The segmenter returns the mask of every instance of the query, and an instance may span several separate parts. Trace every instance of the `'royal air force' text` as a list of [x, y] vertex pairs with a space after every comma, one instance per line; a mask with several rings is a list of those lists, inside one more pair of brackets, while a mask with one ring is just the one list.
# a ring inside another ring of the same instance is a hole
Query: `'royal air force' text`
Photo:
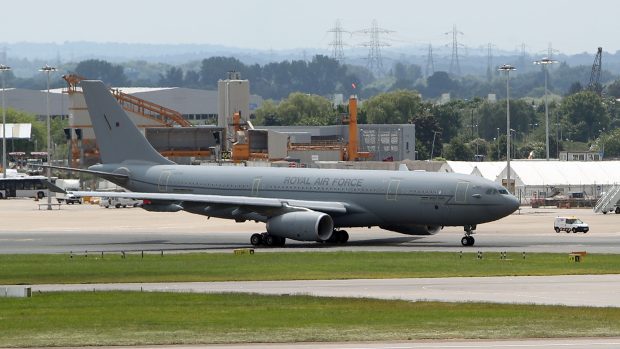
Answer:
[[313, 179], [309, 177], [296, 177], [285, 177], [283, 183], [285, 185], [294, 185], [321, 186], [344, 187], [362, 187], [363, 182], [363, 178], [332, 178], [326, 177]]

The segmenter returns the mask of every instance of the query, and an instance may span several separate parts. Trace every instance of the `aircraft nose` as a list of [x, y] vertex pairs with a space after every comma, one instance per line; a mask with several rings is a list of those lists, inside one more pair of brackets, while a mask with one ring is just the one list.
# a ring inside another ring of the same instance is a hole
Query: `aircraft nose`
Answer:
[[513, 195], [509, 195], [505, 197], [506, 201], [504, 205], [507, 211], [507, 215], [512, 213], [518, 209], [520, 205], [519, 199]]

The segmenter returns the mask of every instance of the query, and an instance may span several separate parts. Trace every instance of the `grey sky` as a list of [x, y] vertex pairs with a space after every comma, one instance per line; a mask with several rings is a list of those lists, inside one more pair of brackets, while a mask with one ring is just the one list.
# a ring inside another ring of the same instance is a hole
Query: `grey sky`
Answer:
[[[436, 47], [450, 43], [451, 37], [445, 34], [455, 25], [465, 34], [459, 37], [462, 43], [474, 49], [492, 42], [501, 50], [515, 50], [524, 42], [529, 52], [544, 52], [551, 41], [554, 48], [564, 53], [594, 52], [599, 45], [610, 53], [620, 49], [618, 17], [620, 10], [620, 2], [609, 0], [571, 1], [539, 0], [504, 1], [476, 0], [411, 1], [401, 0], [259, 0], [200, 1], [196, 0], [112, 0], [99, 1], [77, 0], [2, 0], [1, 42], [60, 42], [69, 41], [217, 44], [257, 49], [326, 48], [333, 37], [327, 32], [339, 18], [344, 28], [353, 31], [370, 27], [373, 19], [377, 20], [380, 27], [395, 31], [383, 39], [393, 46], [433, 43]], [[353, 45], [369, 40], [362, 35], [346, 36], [342, 40], [347, 44]]]

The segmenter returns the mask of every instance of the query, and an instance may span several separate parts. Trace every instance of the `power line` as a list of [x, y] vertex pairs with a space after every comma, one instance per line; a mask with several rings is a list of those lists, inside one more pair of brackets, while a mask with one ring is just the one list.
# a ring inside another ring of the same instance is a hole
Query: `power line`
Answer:
[[429, 43], [426, 64], [425, 73], [426, 77], [428, 77], [433, 74], [434, 74], [435, 70], [434, 65], [433, 53], [432, 44]]
[[369, 70], [378, 75], [383, 75], [384, 73], [382, 57], [381, 52], [382, 47], [390, 46], [390, 44], [381, 40], [380, 37], [381, 34], [388, 34], [393, 32], [393, 31], [382, 28], [379, 27], [376, 20], [373, 20], [371, 28], [367, 29], [360, 30], [360, 32], [366, 34], [370, 36], [370, 41], [361, 44], [361, 46], [369, 48], [369, 51], [367, 61], [367, 66]]
[[347, 32], [342, 28], [340, 20], [336, 20], [334, 26], [326, 32], [333, 33], [333, 40], [329, 44], [332, 48], [332, 58], [333, 58], [341, 62], [345, 59], [343, 46], [344, 46], [342, 38], [342, 34]]
[[452, 34], [452, 53], [449, 70], [449, 73], [452, 74], [460, 75], [461, 73], [458, 50], [459, 46], [458, 39], [458, 34], [464, 35], [462, 32], [458, 31], [456, 25], [453, 25], [452, 31], [444, 33], [445, 35]]
[[493, 48], [495, 45], [491, 43], [488, 43], [487, 50], [487, 80], [490, 81], [492, 80], [494, 75], [495, 71], [493, 64]]

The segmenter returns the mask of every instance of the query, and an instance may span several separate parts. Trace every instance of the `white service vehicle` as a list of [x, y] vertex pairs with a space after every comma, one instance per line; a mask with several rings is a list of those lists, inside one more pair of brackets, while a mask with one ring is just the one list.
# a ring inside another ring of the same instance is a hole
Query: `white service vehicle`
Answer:
[[100, 201], [100, 205], [106, 208], [113, 207], [117, 208], [136, 207], [140, 206], [143, 201], [130, 198], [106, 197], [102, 197]]
[[60, 203], [75, 204], [73, 203], [82, 204], [82, 198], [76, 196], [70, 193], [70, 191], [80, 191], [80, 183], [79, 179], [56, 179], [55, 185], [69, 193], [56, 193], [56, 200]]
[[588, 224], [575, 217], [556, 217], [554, 223], [554, 230], [558, 233], [562, 231], [575, 233], [580, 232], [586, 233], [590, 230]]

